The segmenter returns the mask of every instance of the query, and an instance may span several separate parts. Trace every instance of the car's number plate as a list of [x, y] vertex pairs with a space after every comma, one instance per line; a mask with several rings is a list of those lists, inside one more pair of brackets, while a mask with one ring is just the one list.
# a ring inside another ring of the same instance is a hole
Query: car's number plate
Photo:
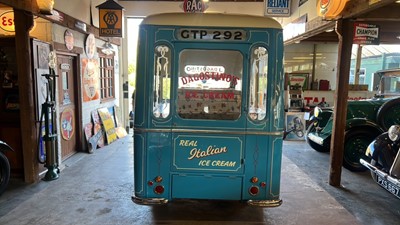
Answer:
[[386, 179], [387, 178], [382, 177], [377, 174], [376, 173], [377, 177], [377, 183], [391, 193], [397, 197], [400, 198], [400, 188], [391, 182]]

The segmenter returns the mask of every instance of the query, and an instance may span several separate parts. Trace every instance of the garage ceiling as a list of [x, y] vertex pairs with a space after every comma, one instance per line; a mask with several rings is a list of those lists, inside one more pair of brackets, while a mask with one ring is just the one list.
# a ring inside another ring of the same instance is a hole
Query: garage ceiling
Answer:
[[[351, 18], [355, 22], [364, 22], [370, 24], [378, 25], [380, 29], [380, 44], [400, 44], [400, 3], [392, 3], [387, 5], [369, 12]], [[300, 41], [315, 42], [338, 42], [338, 37], [336, 32], [325, 32], [325, 28], [314, 35], [309, 35], [305, 34], [305, 38]], [[345, 9], [349, 12], [351, 12], [351, 4]]]

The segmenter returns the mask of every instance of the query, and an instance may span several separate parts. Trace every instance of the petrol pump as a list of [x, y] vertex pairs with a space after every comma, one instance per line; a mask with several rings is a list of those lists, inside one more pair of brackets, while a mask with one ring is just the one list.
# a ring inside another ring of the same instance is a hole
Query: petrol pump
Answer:
[[45, 148], [45, 159], [44, 163], [46, 168], [48, 169], [43, 180], [48, 181], [54, 180], [59, 178], [59, 169], [57, 161], [57, 144], [56, 117], [56, 112], [55, 108], [56, 104], [55, 94], [56, 86], [56, 75], [54, 70], [56, 66], [56, 56], [54, 52], [50, 52], [49, 57], [49, 74], [41, 74], [46, 78], [47, 82], [46, 87], [46, 100], [42, 105], [41, 122], [44, 118], [45, 129], [45, 133], [43, 137], [44, 144]]

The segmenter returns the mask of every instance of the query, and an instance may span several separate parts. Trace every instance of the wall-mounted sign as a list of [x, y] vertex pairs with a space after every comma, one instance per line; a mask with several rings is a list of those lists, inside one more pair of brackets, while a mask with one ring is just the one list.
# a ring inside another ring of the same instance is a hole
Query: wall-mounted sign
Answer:
[[89, 59], [92, 59], [94, 56], [96, 50], [95, 39], [94, 35], [93, 34], [89, 34], [87, 38], [86, 37], [85, 50], [86, 54]]
[[289, 17], [291, 13], [290, 10], [290, 0], [265, 0], [266, 4], [265, 15], [269, 16], [280, 17]]
[[70, 140], [74, 134], [74, 113], [72, 109], [68, 108], [64, 110], [61, 115], [61, 133], [64, 140]]
[[99, 10], [99, 36], [108, 37], [122, 37], [122, 27], [123, 17], [122, 13], [123, 7], [119, 5], [119, 4], [112, 0], [107, 0], [106, 2], [97, 6], [96, 6]]
[[74, 38], [72, 32], [68, 30], [66, 30], [64, 34], [64, 37], [65, 45], [68, 50], [72, 50], [74, 46]]
[[74, 27], [75, 25], [75, 28], [79, 29], [85, 32], [87, 31], [87, 27], [85, 23], [80, 21], [76, 21]]
[[379, 28], [377, 25], [361, 23], [354, 23], [354, 27], [353, 44], [372, 45], [379, 45], [380, 41], [379, 36]]
[[5, 31], [10, 32], [15, 32], [14, 19], [14, 14], [12, 10], [10, 11], [6, 11], [0, 15], [0, 28]]
[[98, 60], [92, 59], [82, 59], [81, 63], [82, 65], [82, 77], [83, 101], [86, 102], [99, 99], [99, 69]]
[[304, 91], [304, 89], [308, 89], [308, 74], [289, 74], [289, 85], [292, 86], [300, 86]]
[[66, 63], [62, 63], [60, 66], [61, 69], [64, 70], [70, 70], [70, 64]]
[[350, 0], [318, 0], [317, 4], [317, 8], [318, 14], [326, 19], [334, 19], [338, 17], [342, 12], [344, 10], [346, 3]]

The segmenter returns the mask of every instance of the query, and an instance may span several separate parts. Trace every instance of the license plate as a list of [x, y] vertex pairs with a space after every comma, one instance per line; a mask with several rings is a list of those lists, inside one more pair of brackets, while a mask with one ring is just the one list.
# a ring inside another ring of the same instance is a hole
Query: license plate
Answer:
[[386, 179], [387, 178], [382, 177], [377, 174], [376, 173], [377, 179], [377, 183], [391, 193], [400, 199], [400, 188], [391, 182]]

